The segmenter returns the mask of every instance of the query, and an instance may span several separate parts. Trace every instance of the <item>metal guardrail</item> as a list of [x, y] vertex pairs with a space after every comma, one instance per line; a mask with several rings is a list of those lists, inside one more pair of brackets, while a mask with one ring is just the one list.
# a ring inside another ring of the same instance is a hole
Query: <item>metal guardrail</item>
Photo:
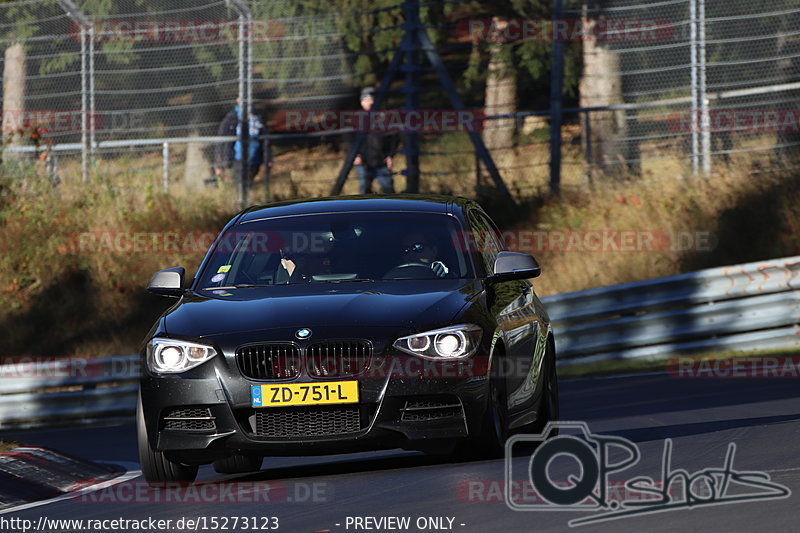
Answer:
[[131, 421], [135, 410], [140, 368], [139, 355], [127, 355], [92, 359], [80, 358], [38, 361], [34, 358], [21, 358], [11, 363], [0, 366], [0, 431], [99, 423], [111, 423], [121, 421]]
[[[551, 296], [543, 299], [553, 321], [560, 366], [617, 359], [662, 358], [680, 354], [730, 350], [776, 349], [800, 346], [800, 260], [799, 256], [768, 261], [704, 270], [681, 275]], [[21, 429], [131, 420], [135, 408], [140, 362], [138, 354], [94, 359], [69, 359], [41, 362], [35, 360], [0, 366], [0, 430]]]
[[789, 348], [800, 344], [800, 256], [710, 269], [679, 275], [552, 296], [543, 299], [554, 325], [557, 353], [563, 365], [618, 359], [645, 358], [658, 358], [692, 352]]

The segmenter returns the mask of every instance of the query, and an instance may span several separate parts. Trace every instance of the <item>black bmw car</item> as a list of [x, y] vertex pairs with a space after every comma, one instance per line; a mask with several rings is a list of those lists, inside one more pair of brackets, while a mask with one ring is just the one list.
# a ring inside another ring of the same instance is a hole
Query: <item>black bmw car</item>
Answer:
[[148, 289], [178, 299], [155, 323], [145, 340], [137, 421], [141, 467], [147, 481], [192, 481], [200, 464], [212, 463], [219, 473], [236, 473], [260, 469], [264, 456], [326, 454], [392, 448], [484, 456], [500, 455], [508, 434], [537, 431], [559, 415], [554, 343], [549, 319], [529, 280], [541, 274], [533, 256], [506, 251], [500, 232], [478, 204], [460, 197], [399, 196], [326, 198], [249, 208], [232, 219], [213, 243], [193, 279], [187, 280], [181, 266], [156, 272]]

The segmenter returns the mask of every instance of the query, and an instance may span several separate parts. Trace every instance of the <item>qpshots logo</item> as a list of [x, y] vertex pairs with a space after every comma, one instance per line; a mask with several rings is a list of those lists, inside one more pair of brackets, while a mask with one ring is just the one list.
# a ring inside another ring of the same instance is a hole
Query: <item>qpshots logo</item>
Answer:
[[[639, 464], [642, 455], [637, 445], [624, 437], [591, 433], [586, 422], [549, 422], [541, 435], [515, 435], [506, 442], [504, 497], [507, 506], [516, 511], [585, 511], [593, 514], [568, 521], [571, 527], [598, 522], [661, 512], [751, 501], [783, 499], [791, 495], [790, 489], [772, 481], [768, 473], [756, 471], [741, 471], [733, 468], [737, 444], [730, 442], [721, 465], [690, 472], [674, 464], [672, 457], [673, 441], [665, 438], [660, 465], [655, 470], [661, 473], [662, 479], [639, 475], [624, 481], [626, 499], [612, 498], [610, 477]], [[579, 474], [566, 475], [567, 482], [557, 481], [566, 477], [556, 473], [552, 463], [560, 458], [565, 458], [578, 467]], [[521, 448], [525, 443], [538, 445], [522, 469], [514, 456], [514, 446]], [[531, 485], [539, 497], [534, 500], [523, 498], [520, 492], [511, 489], [521, 481]]]

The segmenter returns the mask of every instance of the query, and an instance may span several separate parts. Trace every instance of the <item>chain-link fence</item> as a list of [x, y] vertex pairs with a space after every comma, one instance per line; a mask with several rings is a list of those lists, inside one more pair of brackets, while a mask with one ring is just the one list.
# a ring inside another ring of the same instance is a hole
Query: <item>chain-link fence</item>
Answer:
[[[396, 190], [417, 189], [471, 195], [504, 186], [517, 198], [547, 189], [557, 168], [562, 186], [581, 188], [610, 176], [647, 179], [712, 174], [725, 165], [746, 163], [755, 173], [790, 167], [800, 141], [800, 67], [800, 7], [790, 0], [761, 3], [738, 0], [581, 1], [533, 2], [504, 5], [486, 2], [383, 0], [372, 2], [162, 1], [24, 0], [0, 3], [0, 43], [3, 78], [2, 102], [5, 162], [33, 161], [54, 181], [90, 181], [94, 177], [160, 186], [204, 187], [234, 177], [236, 157], [252, 144], [271, 147], [254, 179], [251, 199], [328, 194], [340, 175], [348, 177], [343, 192], [357, 192], [356, 171], [347, 173], [347, 149], [360, 131], [351, 112], [359, 109], [359, 92], [366, 84], [381, 90], [379, 106], [399, 123], [381, 130], [395, 138], [398, 149], [390, 169]], [[240, 122], [250, 117], [234, 114], [237, 99], [264, 121], [264, 130]], [[253, 139], [233, 145], [244, 124]], [[551, 124], [562, 124], [558, 136], [550, 135]]]
[[[284, 109], [335, 108], [348, 98], [353, 106], [352, 53], [348, 53], [337, 21], [341, 14], [292, 2], [194, 1], [113, 2], [54, 0], [29, 0], [0, 3], [0, 62], [3, 68], [3, 137], [6, 159], [30, 158], [31, 152], [48, 165], [48, 172], [61, 180], [81, 180], [99, 174], [111, 180], [125, 175], [166, 185], [178, 182], [200, 187], [215, 179], [214, 166], [230, 167], [229, 146], [237, 132], [237, 118], [228, 132], [220, 129], [224, 119], [243, 99], [264, 122]], [[252, 144], [261, 144], [263, 139], [253, 139]]]
[[585, 108], [608, 107], [583, 114], [582, 120], [588, 179], [597, 173], [647, 177], [695, 173], [710, 174], [724, 164], [739, 161], [751, 162], [756, 171], [785, 168], [800, 144], [797, 103], [800, 98], [800, 6], [791, 1], [759, 2], [702, 0], [671, 0], [648, 3], [612, 0], [573, 8], [570, 13], [585, 20], [588, 27], [607, 32], [604, 39], [586, 39], [581, 51], [584, 70], [580, 86], [580, 105]]

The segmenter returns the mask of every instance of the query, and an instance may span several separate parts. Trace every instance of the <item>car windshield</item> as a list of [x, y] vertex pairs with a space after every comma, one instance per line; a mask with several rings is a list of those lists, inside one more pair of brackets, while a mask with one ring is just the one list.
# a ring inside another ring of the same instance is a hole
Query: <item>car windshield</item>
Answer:
[[269, 285], [377, 280], [457, 279], [471, 277], [472, 265], [462, 242], [463, 232], [459, 223], [453, 216], [437, 213], [403, 212], [349, 212], [301, 215], [249, 221], [234, 226], [221, 236], [200, 276], [198, 288], [211, 290]]

